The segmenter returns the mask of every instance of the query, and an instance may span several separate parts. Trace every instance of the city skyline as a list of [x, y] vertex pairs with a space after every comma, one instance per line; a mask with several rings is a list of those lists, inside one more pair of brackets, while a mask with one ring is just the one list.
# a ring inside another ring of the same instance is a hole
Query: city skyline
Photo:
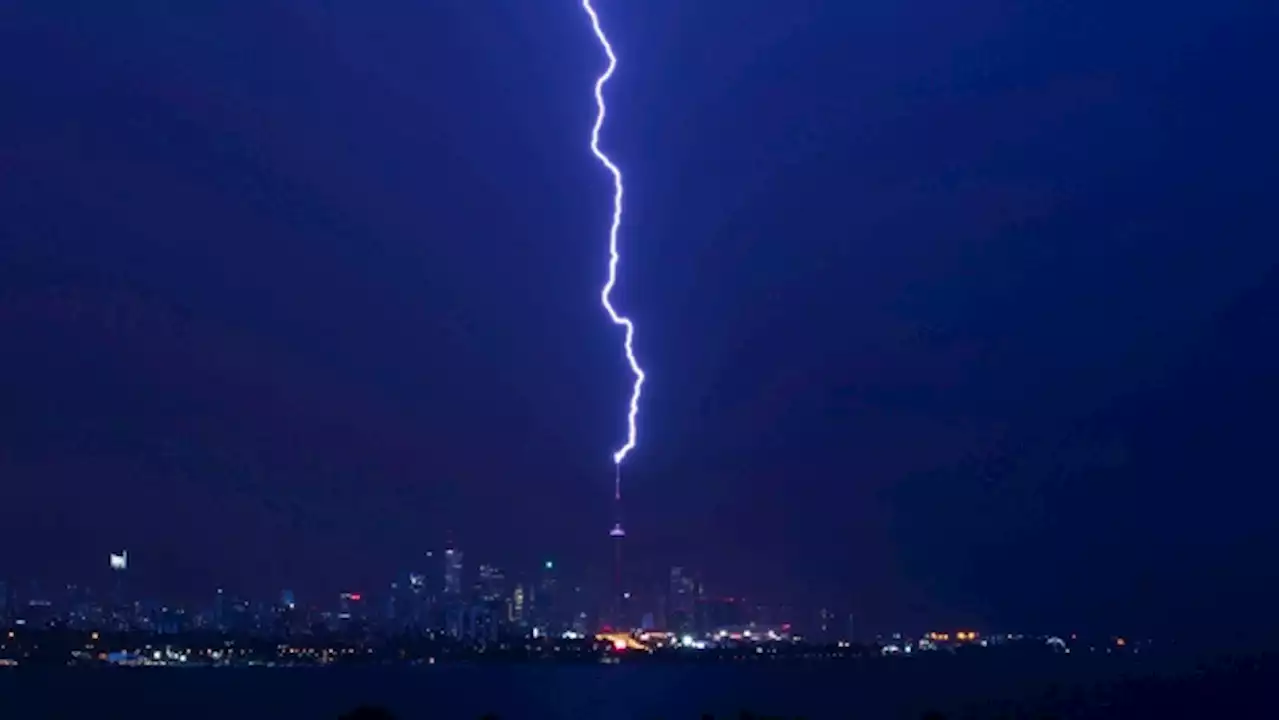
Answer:
[[[427, 550], [387, 582], [368, 586], [337, 582], [332, 586], [343, 588], [338, 591], [309, 588], [308, 579], [299, 577], [286, 588], [235, 588], [215, 581], [211, 586], [217, 593], [230, 592], [245, 596], [261, 596], [285, 589], [291, 598], [344, 596], [353, 593], [374, 596], [412, 585], [426, 590], [433, 597], [486, 595], [494, 583], [508, 591], [518, 586], [546, 590], [549, 577], [580, 594], [591, 579], [590, 572], [582, 567], [567, 566], [548, 555], [528, 566], [498, 563], [488, 558], [468, 563], [466, 552], [449, 534], [439, 550]], [[98, 568], [59, 568], [48, 578], [16, 578], [0, 575], [0, 583], [11, 592], [21, 588], [39, 597], [38, 587], [56, 595], [67, 588], [93, 591], [95, 579], [105, 594], [126, 581], [134, 591], [140, 590], [137, 558], [131, 560], [127, 549], [106, 553], [105, 573]], [[653, 596], [655, 588], [662, 594], [680, 585], [682, 595], [691, 593], [696, 586], [698, 598], [706, 595], [702, 572], [685, 566], [669, 566], [643, 577], [621, 576], [614, 572], [618, 566], [610, 561], [608, 573], [600, 574], [598, 586], [589, 588], [588, 596], [593, 617], [603, 618], [615, 610], [612, 599], [618, 589], [628, 594]], [[152, 577], [144, 589], [164, 599], [165, 590]], [[732, 596], [736, 594], [728, 590], [717, 595]], [[143, 556], [143, 581], [147, 580]], [[628, 578], [619, 586], [618, 580]]]
[[156, 626], [158, 616], [167, 616], [187, 629], [218, 627], [226, 631], [235, 629], [227, 614], [300, 613], [310, 620], [295, 628], [301, 632], [315, 622], [330, 624], [347, 620], [371, 623], [384, 631], [409, 623], [421, 630], [458, 638], [473, 636], [478, 610], [498, 624], [490, 629], [546, 636], [662, 632], [704, 637], [721, 628], [786, 628], [800, 628], [825, 641], [850, 640], [856, 627], [867, 636], [888, 632], [856, 619], [849, 612], [826, 607], [815, 610], [788, 603], [768, 604], [708, 587], [697, 571], [675, 565], [656, 583], [653, 578], [618, 587], [615, 575], [602, 587], [586, 587], [549, 557], [535, 567], [509, 570], [484, 561], [468, 567], [463, 550], [449, 541], [442, 552], [426, 551], [420, 564], [375, 587], [350, 587], [335, 594], [308, 594], [290, 586], [266, 594], [218, 585], [202, 597], [179, 599], [139, 587], [125, 551], [107, 553], [109, 574], [101, 587], [79, 580], [48, 585], [0, 578], [0, 626], [56, 629], [63, 625], [79, 629], [179, 631]]

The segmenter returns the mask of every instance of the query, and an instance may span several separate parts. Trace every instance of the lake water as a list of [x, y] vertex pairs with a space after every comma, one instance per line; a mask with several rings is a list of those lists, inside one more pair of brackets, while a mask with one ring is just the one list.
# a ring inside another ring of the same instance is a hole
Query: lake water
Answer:
[[[491, 711], [505, 720], [607, 720], [700, 718], [703, 712], [735, 718], [743, 708], [758, 714], [809, 718], [919, 718], [924, 711], [937, 708], [953, 716], [989, 716], [1004, 701], [1014, 702], [1055, 693], [1068, 695], [1127, 676], [1169, 676], [1190, 666], [1156, 665], [1131, 658], [1082, 659], [1055, 656], [1028, 663], [965, 658], [885, 659], [858, 665], [792, 666], [539, 666], [535, 665], [277, 669], [263, 668], [223, 669], [134, 668], [65, 669], [13, 668], [0, 671], [0, 718], [18, 720], [53, 718], [163, 718], [167, 720], [206, 718], [247, 718], [332, 719], [362, 704], [378, 704], [391, 710], [398, 720], [421, 718], [471, 720]], [[1259, 677], [1275, 679], [1274, 661]], [[1260, 685], [1268, 704], [1273, 686]]]

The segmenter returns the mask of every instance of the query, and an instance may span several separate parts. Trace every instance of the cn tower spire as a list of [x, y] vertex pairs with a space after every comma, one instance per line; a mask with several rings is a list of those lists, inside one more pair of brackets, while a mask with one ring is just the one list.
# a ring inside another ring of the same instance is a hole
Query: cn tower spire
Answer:
[[622, 528], [622, 512], [620, 486], [620, 466], [615, 466], [614, 516], [615, 523], [610, 535], [616, 537], [620, 537], [626, 535]]

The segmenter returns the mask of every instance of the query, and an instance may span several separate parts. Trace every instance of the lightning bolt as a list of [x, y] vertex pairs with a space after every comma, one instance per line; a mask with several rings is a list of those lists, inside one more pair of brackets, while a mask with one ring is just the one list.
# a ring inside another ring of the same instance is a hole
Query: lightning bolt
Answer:
[[619, 260], [618, 237], [623, 205], [623, 177], [620, 169], [599, 147], [599, 138], [606, 116], [606, 107], [602, 90], [616, 70], [617, 58], [611, 45], [601, 27], [598, 16], [590, 0], [582, 0], [582, 6], [589, 17], [594, 32], [608, 59], [607, 69], [597, 78], [594, 88], [597, 114], [591, 133], [590, 151], [612, 175], [614, 183], [613, 211], [609, 234], [609, 256], [607, 280], [600, 293], [601, 302], [614, 325], [625, 328], [624, 351], [634, 379], [627, 417], [627, 441], [613, 453], [613, 459], [617, 470], [615, 478], [615, 497], [620, 496], [620, 465], [637, 443], [636, 421], [645, 374], [637, 361], [633, 349], [634, 325], [630, 319], [618, 313], [609, 299], [616, 283]]

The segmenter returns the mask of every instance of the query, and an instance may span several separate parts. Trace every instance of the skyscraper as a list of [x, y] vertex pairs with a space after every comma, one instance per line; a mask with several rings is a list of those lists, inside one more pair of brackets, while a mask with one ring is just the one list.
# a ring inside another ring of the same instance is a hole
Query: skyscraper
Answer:
[[523, 585], [517, 583], [512, 594], [509, 616], [509, 621], [520, 626], [525, 620], [525, 594]]
[[503, 597], [505, 588], [505, 576], [501, 569], [491, 565], [481, 564], [478, 569], [477, 587], [479, 599], [486, 602], [497, 601]]
[[424, 563], [425, 570], [420, 573], [422, 582], [423, 594], [429, 602], [434, 602], [442, 590], [441, 567], [434, 551], [426, 551]]
[[695, 581], [688, 575], [683, 567], [675, 566], [670, 569], [668, 592], [666, 604], [667, 614], [667, 630], [679, 632], [691, 632], [694, 625], [694, 610], [696, 595]]
[[408, 572], [400, 583], [400, 599], [397, 603], [397, 619], [402, 627], [413, 627], [420, 628], [426, 626], [430, 609], [430, 599], [427, 587], [427, 577], [421, 572]]
[[444, 552], [444, 579], [442, 605], [445, 632], [452, 637], [461, 637], [463, 633], [466, 606], [462, 594], [463, 553], [449, 542]]
[[345, 621], [361, 621], [366, 619], [367, 612], [363, 593], [350, 591], [340, 593], [338, 598], [337, 619]]
[[450, 544], [444, 552], [444, 594], [452, 598], [457, 598], [461, 596], [462, 590], [463, 558], [463, 552], [455, 548]]
[[126, 573], [128, 569], [128, 555], [127, 550], [119, 553], [109, 553], [109, 566], [113, 574], [111, 596], [112, 612], [118, 624], [127, 627], [132, 623], [133, 617], [128, 607], [129, 601], [126, 585]]
[[222, 588], [217, 587], [213, 605], [213, 624], [219, 630], [225, 630], [228, 624], [228, 616], [227, 597]]
[[563, 630], [563, 622], [559, 615], [559, 608], [557, 602], [557, 584], [554, 561], [548, 560], [543, 563], [536, 593], [536, 601], [535, 624], [545, 631], [557, 633]]

